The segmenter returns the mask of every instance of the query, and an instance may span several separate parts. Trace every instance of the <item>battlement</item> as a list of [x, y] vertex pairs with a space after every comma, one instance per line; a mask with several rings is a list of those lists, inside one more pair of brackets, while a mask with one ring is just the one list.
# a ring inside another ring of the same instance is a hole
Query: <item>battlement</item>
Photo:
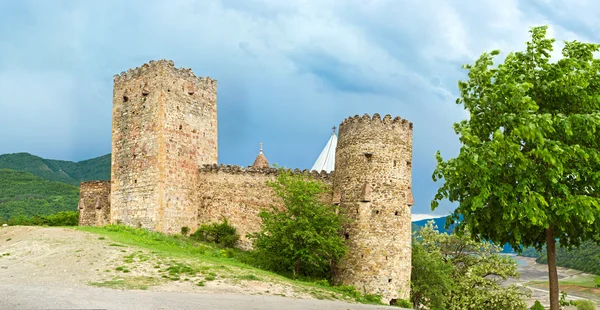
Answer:
[[363, 116], [355, 115], [356, 116], [346, 118], [340, 125], [340, 131], [343, 126], [350, 126], [353, 124], [359, 124], [363, 125], [367, 124], [372, 125], [389, 125], [393, 124], [396, 125], [400, 125], [408, 130], [412, 130], [413, 126], [413, 123], [409, 121], [398, 116], [394, 118], [388, 114], [381, 118], [380, 114], [376, 113], [371, 117], [369, 114], [364, 114]]
[[203, 84], [211, 85], [216, 87], [217, 80], [206, 77], [197, 77], [191, 69], [182, 67], [178, 68], [175, 68], [174, 61], [162, 59], [157, 61], [152, 60], [142, 65], [142, 66], [127, 70], [113, 76], [114, 84], [136, 79], [146, 73], [152, 72], [156, 72], [156, 75], [168, 73], [168, 74], [177, 76], [186, 79], [195, 79]]
[[80, 183], [80, 187], [93, 188], [101, 187], [104, 186], [108, 186], [110, 185], [110, 181], [108, 180], [95, 180], [93, 181], [85, 181]]
[[[230, 174], [251, 174], [268, 175], [277, 176], [280, 169], [274, 168], [256, 168], [251, 166], [247, 167], [242, 167], [237, 165], [211, 164], [206, 164], [199, 168], [200, 173], [215, 173], [220, 172]], [[325, 181], [333, 179], [334, 172], [329, 173], [322, 170], [321, 172], [314, 170], [310, 171], [307, 169], [301, 170], [297, 168], [295, 169], [284, 169], [294, 175], [300, 175], [298, 174], [308, 175], [315, 179]]]

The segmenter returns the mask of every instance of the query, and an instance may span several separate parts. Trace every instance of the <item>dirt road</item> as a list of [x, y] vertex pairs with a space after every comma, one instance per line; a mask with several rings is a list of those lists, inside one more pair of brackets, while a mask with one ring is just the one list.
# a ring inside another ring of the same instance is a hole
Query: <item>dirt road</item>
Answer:
[[274, 309], [299, 310], [304, 309], [311, 310], [322, 309], [343, 310], [350, 309], [361, 310], [390, 309], [390, 307], [351, 304], [340, 302], [304, 299], [294, 299], [276, 296], [259, 296], [232, 294], [213, 294], [191, 293], [144, 291], [123, 291], [90, 287], [66, 287], [42, 285], [14, 285], [0, 284], [0, 309], [100, 309], [123, 310], [150, 310], [177, 309], [183, 310], [212, 309], [216, 310], [237, 309]]
[[[287, 309], [391, 309], [384, 306], [374, 306], [315, 299], [316, 292], [289, 283], [235, 278], [238, 271], [220, 266], [201, 266], [207, 271], [203, 279], [185, 275], [172, 279], [159, 272], [169, 265], [185, 266], [185, 261], [166, 261], [151, 252], [141, 249], [118, 244], [94, 234], [62, 228], [22, 227], [1, 227], [0, 232], [0, 309]], [[211, 281], [198, 281], [207, 280], [210, 275]]]

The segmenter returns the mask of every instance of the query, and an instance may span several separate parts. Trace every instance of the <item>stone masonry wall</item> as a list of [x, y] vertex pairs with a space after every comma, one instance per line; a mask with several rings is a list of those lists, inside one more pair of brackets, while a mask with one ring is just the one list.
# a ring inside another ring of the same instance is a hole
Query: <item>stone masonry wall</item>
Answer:
[[[251, 242], [246, 238], [245, 234], [260, 231], [260, 219], [257, 214], [263, 209], [267, 209], [272, 205], [281, 207], [281, 200], [275, 196], [274, 192], [265, 182], [275, 180], [277, 173], [277, 169], [273, 168], [256, 169], [252, 168], [244, 168], [237, 166], [227, 166], [207, 165], [200, 169], [199, 185], [196, 191], [198, 206], [198, 225], [205, 223], [220, 222], [224, 216], [232, 226], [236, 227], [241, 238], [238, 244], [240, 248], [247, 249], [251, 248]], [[331, 186], [332, 180], [332, 174], [294, 170], [294, 174], [304, 173]], [[331, 193], [325, 195], [324, 199], [329, 202], [331, 198]]]
[[410, 290], [411, 254], [411, 215], [412, 195], [411, 191], [412, 131], [412, 123], [386, 115], [382, 120], [378, 113], [371, 118], [367, 115], [362, 117], [356, 116], [344, 120], [340, 126], [336, 157], [334, 192], [340, 196], [340, 209], [352, 220], [345, 228], [345, 236], [349, 249], [349, 254], [343, 258], [336, 271], [335, 276], [336, 281], [354, 286], [367, 293], [381, 294], [387, 303], [399, 298], [408, 299]]
[[111, 179], [112, 184], [111, 201], [111, 218], [113, 222], [120, 221], [127, 225], [141, 227], [168, 233], [179, 232], [181, 226], [192, 227], [196, 225], [197, 209], [192, 201], [192, 192], [198, 176], [197, 169], [204, 164], [212, 164], [217, 162], [217, 134], [216, 81], [206, 78], [197, 77], [188, 69], [176, 69], [172, 61], [161, 60], [151, 62], [135, 69], [114, 76], [112, 158]]
[[110, 223], [110, 181], [91, 181], [87, 182], [82, 182], [80, 186], [80, 198], [78, 207], [79, 211], [79, 226], [103, 226]]

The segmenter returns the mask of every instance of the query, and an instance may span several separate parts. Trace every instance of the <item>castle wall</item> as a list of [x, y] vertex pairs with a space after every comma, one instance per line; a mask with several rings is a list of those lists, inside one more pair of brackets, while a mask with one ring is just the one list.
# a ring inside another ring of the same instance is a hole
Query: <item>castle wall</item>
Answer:
[[354, 286], [367, 293], [382, 295], [386, 302], [399, 298], [408, 299], [410, 290], [411, 252], [411, 207], [412, 203], [411, 182], [412, 140], [412, 123], [398, 118], [392, 119], [388, 114], [383, 120], [376, 113], [372, 118], [367, 115], [361, 117], [357, 116], [344, 120], [340, 126], [336, 157], [334, 190], [340, 197], [340, 209], [352, 220], [345, 228], [345, 236], [350, 252], [342, 259], [335, 273], [336, 281]]
[[[200, 174], [196, 200], [198, 204], [198, 225], [214, 222], [221, 222], [224, 216], [231, 225], [235, 227], [240, 235], [239, 247], [245, 249], [251, 249], [251, 241], [246, 238], [246, 234], [260, 231], [260, 225], [261, 221], [257, 214], [264, 209], [269, 209], [271, 205], [280, 207], [282, 202], [275, 194], [271, 187], [267, 186], [267, 181], [274, 181], [277, 175], [277, 169], [273, 168], [256, 169], [226, 166], [208, 165], [200, 169]], [[305, 173], [331, 186], [332, 179], [330, 174], [312, 172], [296, 170], [292, 173]], [[325, 193], [324, 198], [326, 202], [331, 202], [331, 193]]]
[[110, 223], [110, 181], [91, 181], [87, 182], [82, 182], [80, 186], [80, 198], [78, 207], [79, 211], [79, 226], [103, 226]]
[[192, 201], [193, 184], [197, 184], [197, 169], [200, 165], [217, 163], [217, 136], [216, 81], [206, 78], [197, 77], [188, 69], [175, 69], [173, 62], [160, 60], [120, 74], [114, 77], [112, 158], [111, 177], [112, 186], [111, 199], [111, 218], [113, 222], [120, 221], [127, 225], [141, 227], [168, 233], [179, 232], [182, 226], [192, 227], [196, 225], [197, 209]]

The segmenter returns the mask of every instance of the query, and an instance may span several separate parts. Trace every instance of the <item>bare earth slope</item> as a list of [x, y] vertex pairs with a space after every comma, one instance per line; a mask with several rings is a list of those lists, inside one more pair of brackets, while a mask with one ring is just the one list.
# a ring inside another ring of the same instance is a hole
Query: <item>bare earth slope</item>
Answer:
[[47, 309], [51, 308], [106, 309], [337, 309], [390, 309], [390, 307], [364, 305], [313, 299], [311, 293], [288, 284], [235, 277], [235, 270], [221, 266], [205, 266], [205, 275], [193, 275], [177, 274], [178, 280], [168, 279], [167, 266], [186, 266], [186, 261], [166, 261], [150, 252], [136, 248], [113, 243], [94, 234], [63, 228], [19, 227], [2, 227], [0, 231], [0, 309]]

